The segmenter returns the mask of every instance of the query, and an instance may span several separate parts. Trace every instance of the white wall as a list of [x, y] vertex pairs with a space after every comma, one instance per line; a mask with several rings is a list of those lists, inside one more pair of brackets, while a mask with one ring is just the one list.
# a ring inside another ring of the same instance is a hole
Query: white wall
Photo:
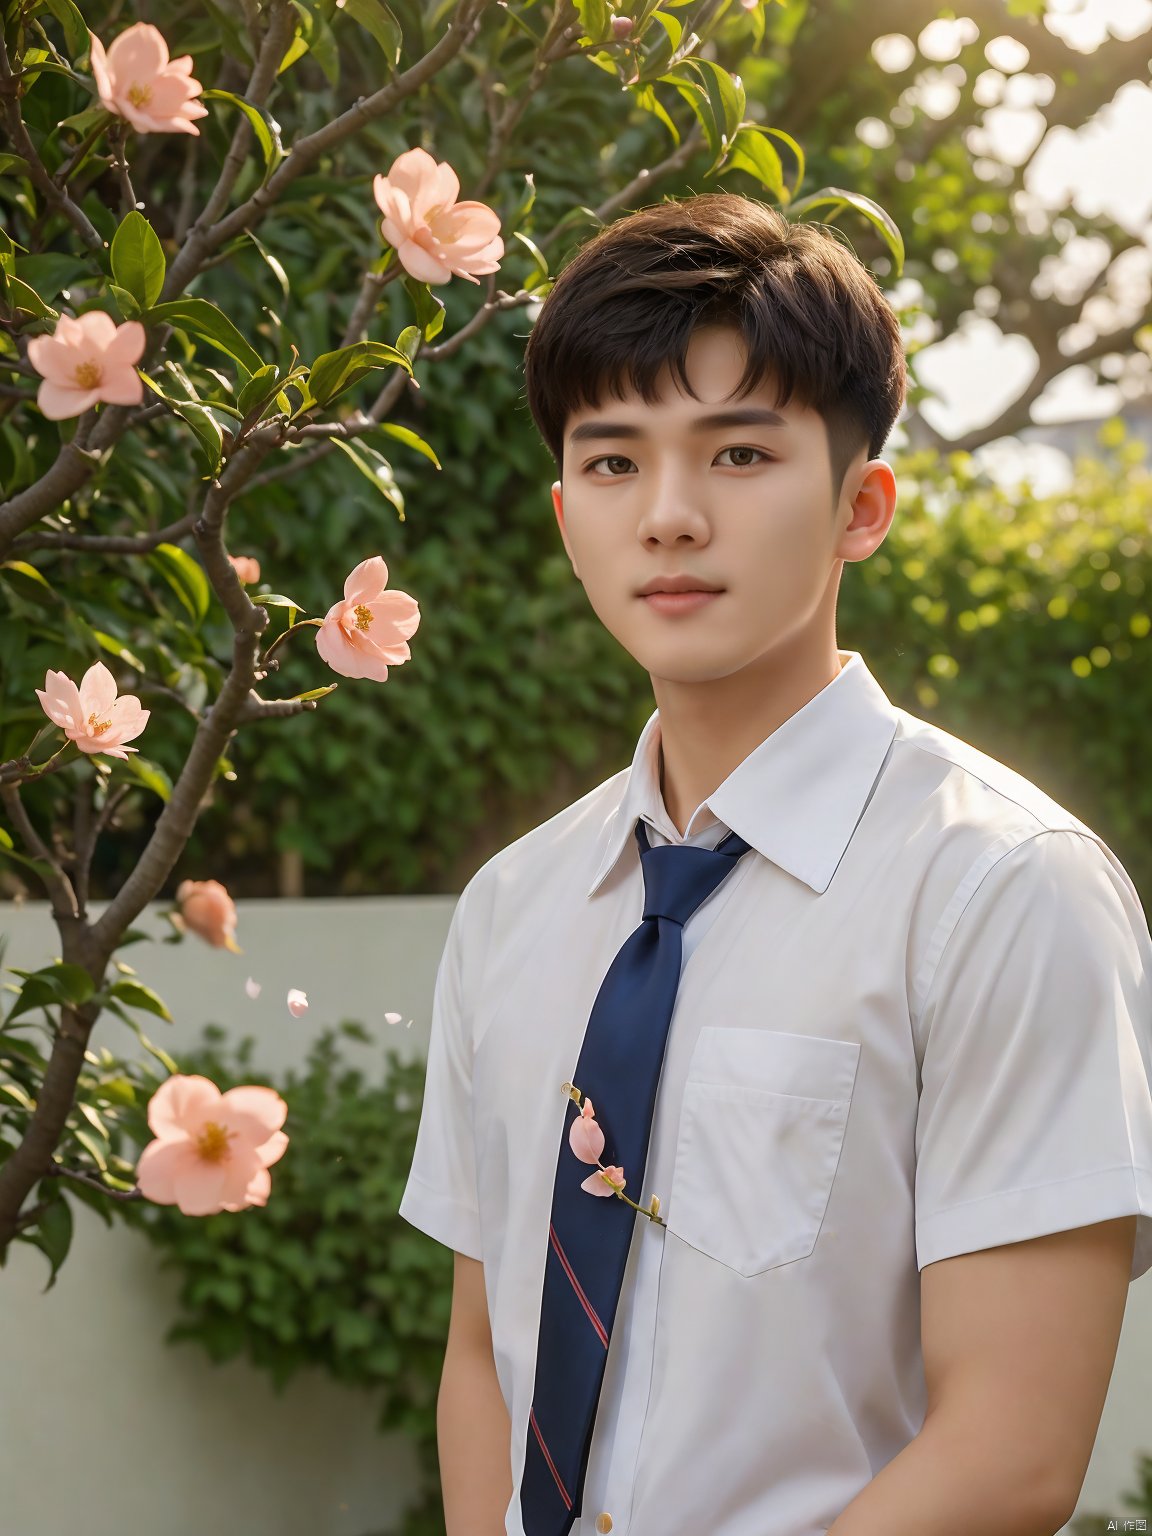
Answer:
[[[375, 1536], [390, 1529], [417, 1493], [416, 1460], [406, 1439], [376, 1432], [377, 1400], [314, 1371], [294, 1377], [278, 1398], [267, 1376], [240, 1360], [216, 1366], [197, 1344], [165, 1345], [163, 1336], [177, 1316], [178, 1274], [159, 1270], [159, 1253], [137, 1231], [105, 1227], [93, 1211], [75, 1201], [76, 1229], [71, 1252], [47, 1294], [48, 1262], [28, 1244], [14, 1244], [0, 1278], [0, 1529], [4, 1536], [204, 1536]], [[238, 902], [240, 956], [188, 937], [181, 945], [135, 943], [119, 953], [166, 1001], [176, 1023], [139, 1013], [146, 1036], [175, 1055], [196, 1043], [205, 1021], [256, 1037], [252, 1064], [270, 1075], [303, 1065], [308, 1048], [322, 1029], [350, 1017], [374, 1031], [378, 1049], [341, 1038], [341, 1056], [373, 1082], [381, 1081], [387, 1044], [406, 1055], [425, 1056], [435, 976], [456, 896]], [[0, 904], [0, 932], [9, 937], [3, 965], [32, 969], [59, 954], [58, 937], [45, 903]], [[106, 1013], [91, 1038], [124, 1058], [145, 1055], [130, 1028]], [[306, 991], [311, 1008], [297, 1020], [284, 999], [290, 985]], [[150, 908], [134, 925], [161, 937], [172, 928]], [[249, 974], [263, 985], [256, 1001], [244, 993]], [[403, 1014], [398, 1027], [383, 1021], [387, 1010]]]
[[[294, 1379], [278, 1399], [265, 1376], [239, 1361], [216, 1367], [195, 1345], [166, 1346], [162, 1337], [176, 1315], [177, 1275], [159, 1270], [157, 1254], [140, 1234], [104, 1224], [78, 1203], [73, 1247], [52, 1291], [42, 1294], [49, 1267], [40, 1252], [17, 1243], [0, 1275], [0, 1522], [4, 1536], [60, 1536], [73, 1529], [100, 1536], [373, 1536], [385, 1532], [415, 1495], [415, 1461], [405, 1441], [376, 1434], [374, 1400], [316, 1372]], [[147, 1035], [179, 1057], [209, 1020], [256, 1039], [252, 1063], [269, 1074], [300, 1066], [316, 1034], [343, 1018], [357, 1019], [376, 1033], [378, 1049], [343, 1040], [342, 1053], [372, 1081], [380, 1081], [385, 1046], [422, 1056], [426, 1051], [435, 973], [456, 900], [453, 896], [241, 901], [237, 938], [244, 955], [212, 949], [190, 936], [182, 945], [134, 944], [120, 954], [167, 1002], [176, 1024], [141, 1014]], [[1123, 1530], [1122, 1491], [1135, 1487], [1137, 1451], [1152, 1454], [1152, 1271], [1131, 1287], [1117, 1362], [1079, 1508], [1114, 1514]], [[0, 931], [10, 939], [3, 963], [32, 969], [58, 954], [57, 933], [44, 903], [0, 904]], [[123, 1056], [142, 1053], [130, 1029], [112, 1015], [99, 1020], [92, 1040]], [[294, 1020], [284, 1002], [291, 985], [308, 993], [310, 1012]], [[171, 930], [149, 909], [135, 925], [159, 936]], [[256, 1001], [244, 994], [249, 974], [264, 987]], [[398, 1027], [383, 1021], [387, 1010], [403, 1015]]]

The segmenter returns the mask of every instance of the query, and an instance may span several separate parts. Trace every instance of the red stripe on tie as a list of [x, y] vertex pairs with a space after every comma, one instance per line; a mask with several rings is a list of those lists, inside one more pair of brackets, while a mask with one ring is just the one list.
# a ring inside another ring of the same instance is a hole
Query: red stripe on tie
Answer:
[[572, 1501], [564, 1486], [553, 1460], [545, 1444], [534, 1414], [534, 1409], [530, 1409], [530, 1421], [540, 1447], [554, 1478], [567, 1509], [571, 1509]]
[[550, 1240], [579, 1299], [594, 1327], [605, 1349], [609, 1348], [609, 1337], [607, 1332], [580, 1284], [561, 1246], [553, 1225], [550, 1222]]

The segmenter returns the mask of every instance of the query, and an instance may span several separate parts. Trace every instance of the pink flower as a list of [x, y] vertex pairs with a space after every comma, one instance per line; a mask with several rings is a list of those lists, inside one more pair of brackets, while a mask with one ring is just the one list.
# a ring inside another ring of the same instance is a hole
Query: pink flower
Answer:
[[617, 1188], [623, 1188], [626, 1183], [622, 1167], [611, 1165], [606, 1168], [598, 1171], [582, 1182], [581, 1188], [594, 1195], [611, 1197], [615, 1191], [613, 1185]]
[[134, 366], [142, 354], [146, 340], [144, 326], [136, 320], [118, 324], [105, 311], [91, 310], [76, 318], [61, 314], [52, 336], [37, 336], [28, 341], [28, 360], [43, 377], [36, 404], [46, 418], [57, 420], [79, 415], [99, 401], [125, 405], [139, 404], [143, 396], [143, 383]]
[[373, 180], [373, 195], [383, 214], [380, 230], [385, 241], [396, 248], [401, 265], [417, 280], [434, 284], [448, 282], [454, 274], [478, 283], [477, 275], [497, 272], [505, 247], [499, 234], [500, 218], [489, 206], [477, 201], [457, 201], [461, 183], [448, 162], [437, 162], [425, 149], [416, 147], [398, 155], [387, 176], [378, 173]]
[[309, 1005], [306, 993], [300, 989], [292, 988], [287, 992], [287, 1005], [293, 1017], [299, 1017], [308, 1011]]
[[[583, 1162], [597, 1164], [604, 1149], [605, 1140], [603, 1132], [594, 1117], [595, 1113], [591, 1099], [585, 1096], [582, 1103], [581, 1114], [573, 1121], [569, 1131], [569, 1141], [574, 1154]], [[600, 1168], [581, 1183], [581, 1188], [592, 1194], [600, 1196], [611, 1196], [614, 1192], [614, 1186], [622, 1189], [626, 1183], [622, 1167], [610, 1164], [607, 1168]]]
[[151, 712], [141, 707], [138, 697], [130, 695], [117, 696], [117, 685], [112, 673], [101, 661], [87, 668], [79, 686], [62, 671], [47, 670], [44, 689], [35, 690], [45, 712], [83, 752], [107, 754], [127, 760], [128, 754], [139, 749], [122, 745], [143, 732]]
[[170, 60], [165, 38], [154, 25], [140, 21], [119, 34], [106, 51], [98, 38], [89, 31], [91, 67], [100, 101], [108, 111], [124, 118], [140, 133], [174, 132], [200, 135], [192, 119], [208, 115], [208, 108], [195, 99], [203, 88], [190, 74], [194, 63], [189, 53]]
[[253, 978], [249, 977], [245, 983], [245, 989], [247, 996], [251, 999], [257, 999], [262, 989], [261, 984], [255, 982]]
[[228, 558], [236, 572], [237, 577], [241, 584], [253, 584], [260, 581], [260, 564], [254, 557], [234, 556], [229, 555]]
[[417, 601], [403, 591], [386, 591], [388, 568], [380, 556], [365, 559], [353, 569], [344, 582], [344, 599], [331, 607], [316, 631], [316, 647], [323, 660], [335, 671], [347, 677], [387, 681], [389, 664], [398, 665], [410, 658], [412, 652], [406, 642], [419, 626], [420, 613]]
[[136, 1168], [138, 1187], [145, 1198], [157, 1204], [176, 1204], [184, 1215], [207, 1215], [265, 1205], [272, 1185], [267, 1168], [281, 1158], [290, 1140], [280, 1129], [287, 1115], [287, 1104], [273, 1089], [260, 1086], [238, 1086], [223, 1093], [204, 1076], [176, 1074], [168, 1078], [151, 1097], [147, 1111], [149, 1126], [156, 1138], [144, 1148]]
[[177, 926], [188, 929], [214, 947], [223, 947], [238, 954], [244, 952], [235, 942], [234, 933], [237, 922], [236, 908], [226, 888], [217, 880], [197, 881], [186, 879], [177, 887], [176, 898], [179, 908]]
[[594, 1164], [598, 1162], [603, 1151], [605, 1142], [604, 1133], [595, 1120], [592, 1101], [585, 1096], [580, 1115], [573, 1121], [569, 1131], [569, 1141], [572, 1150], [581, 1161]]

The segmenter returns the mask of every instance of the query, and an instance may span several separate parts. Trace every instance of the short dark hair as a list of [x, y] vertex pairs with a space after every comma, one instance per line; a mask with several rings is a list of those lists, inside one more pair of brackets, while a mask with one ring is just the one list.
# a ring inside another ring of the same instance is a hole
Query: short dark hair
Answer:
[[876, 281], [853, 253], [826, 226], [790, 220], [765, 203], [727, 191], [667, 201], [630, 213], [593, 235], [560, 272], [543, 303], [527, 341], [524, 365], [528, 406], [546, 445], [561, 470], [565, 427], [571, 413], [598, 405], [605, 385], [620, 399], [625, 377], [649, 405], [657, 402], [656, 379], [669, 363], [693, 398], [684, 365], [690, 335], [699, 324], [732, 325], [743, 334], [748, 358], [736, 397], [745, 397], [771, 376], [782, 406], [793, 396], [825, 418], [836, 498], [849, 465], [864, 444], [870, 458], [878, 456], [905, 401], [906, 367], [898, 319]]

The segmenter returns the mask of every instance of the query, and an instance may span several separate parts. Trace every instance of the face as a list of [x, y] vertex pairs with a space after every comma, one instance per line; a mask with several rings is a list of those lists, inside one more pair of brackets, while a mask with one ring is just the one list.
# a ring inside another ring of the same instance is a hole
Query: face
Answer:
[[[750, 685], [772, 663], [810, 644], [835, 661], [835, 601], [843, 563], [864, 559], [884, 540], [895, 509], [895, 479], [888, 464], [859, 453], [835, 502], [824, 418], [792, 401], [779, 409], [769, 384], [738, 401], [732, 398], [745, 366], [744, 340], [732, 327], [706, 327], [692, 333], [685, 369], [699, 400], [683, 392], [668, 370], [654, 406], [632, 392], [623, 403], [611, 397], [570, 417], [565, 426], [562, 478], [551, 487], [556, 516], [567, 554], [601, 622], [658, 684], [709, 682], [747, 672]], [[691, 609], [664, 611], [637, 594], [652, 578], [686, 573], [722, 590]], [[724, 411], [756, 412], [760, 420], [709, 424], [701, 419]]]

